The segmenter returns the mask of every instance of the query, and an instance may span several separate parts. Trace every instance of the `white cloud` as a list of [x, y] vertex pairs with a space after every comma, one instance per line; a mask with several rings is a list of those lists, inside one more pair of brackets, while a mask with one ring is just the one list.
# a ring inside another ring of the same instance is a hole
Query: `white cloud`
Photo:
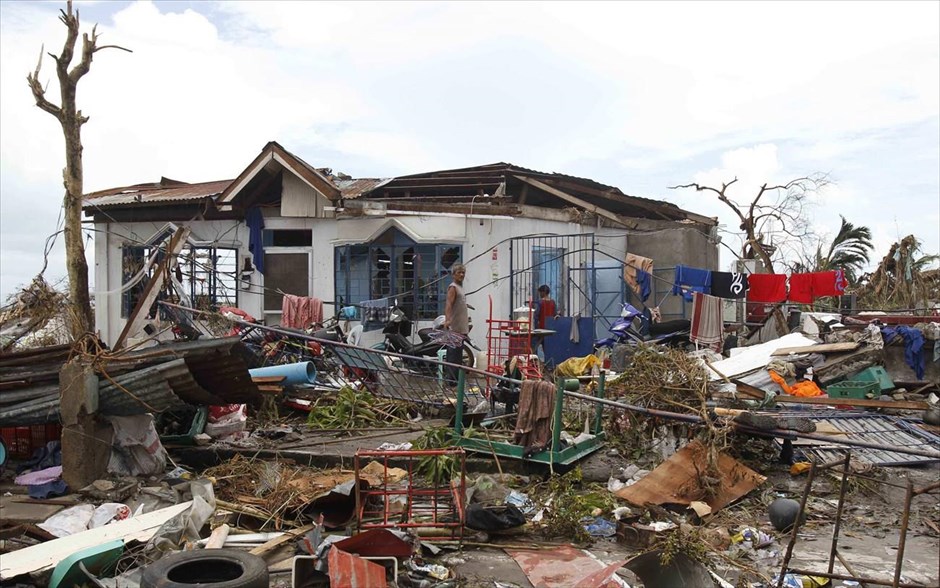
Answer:
[[[171, 177], [191, 181], [235, 177], [268, 140], [275, 140], [312, 163], [367, 177], [505, 160], [538, 169], [588, 175], [637, 195], [663, 197], [736, 228], [727, 208], [708, 195], [667, 191], [665, 186], [691, 180], [713, 183], [740, 177], [733, 189], [743, 199], [763, 181], [784, 181], [816, 171], [831, 172], [838, 183], [818, 197], [820, 226], [837, 225], [839, 212], [857, 224], [881, 221], [884, 194], [915, 203], [919, 214], [903, 216], [904, 231], [926, 235], [924, 244], [940, 251], [937, 227], [940, 153], [935, 131], [940, 115], [940, 4], [923, 2], [811, 3], [766, 2], [392, 3], [213, 2], [180, 4], [143, 2], [126, 4], [87, 3], [87, 13], [98, 18], [103, 42], [129, 47], [135, 52], [101, 51], [79, 87], [79, 103], [91, 120], [84, 130], [87, 190]], [[0, 2], [0, 224], [0, 267], [5, 295], [9, 282], [38, 272], [40, 242], [52, 231], [61, 194], [62, 138], [54, 119], [34, 107], [23, 77], [34, 68], [40, 45], [57, 52], [64, 35], [55, 4]], [[898, 145], [897, 159], [887, 156], [889, 143]]]

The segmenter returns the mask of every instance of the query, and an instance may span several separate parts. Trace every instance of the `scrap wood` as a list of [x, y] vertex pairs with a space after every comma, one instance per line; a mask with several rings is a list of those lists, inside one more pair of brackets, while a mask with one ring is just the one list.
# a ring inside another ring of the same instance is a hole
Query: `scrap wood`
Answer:
[[712, 498], [708, 498], [700, 480], [699, 464], [706, 464], [706, 448], [697, 440], [688, 444], [639, 481], [616, 492], [615, 495], [641, 507], [649, 504], [660, 505], [665, 503], [688, 505], [693, 501], [700, 500], [706, 503], [715, 512], [753, 490], [765, 481], [766, 477], [756, 473], [725, 453], [720, 453], [717, 466], [721, 473], [720, 484], [716, 494]]
[[823, 353], [828, 353], [854, 351], [860, 347], [860, 342], [839, 342], [805, 346], [781, 348], [776, 350], [771, 353], [772, 356], [782, 356], [792, 354]]
[[784, 394], [776, 395], [775, 402], [786, 404], [813, 404], [835, 406], [869, 407], [903, 409], [906, 410], [926, 410], [930, 407], [928, 403], [919, 401], [887, 401], [872, 399], [805, 397], [792, 396]]
[[192, 500], [183, 503], [57, 539], [6, 554], [0, 559], [0, 580], [6, 580], [24, 574], [48, 570], [52, 568], [61, 560], [83, 549], [100, 545], [119, 538], [126, 543], [134, 540], [141, 541], [149, 541], [165, 522], [192, 507]]
[[309, 524], [299, 528], [294, 529], [266, 542], [260, 546], [254, 548], [249, 551], [252, 555], [263, 556], [268, 553], [287, 542], [301, 537], [310, 531], [316, 528], [317, 524]]

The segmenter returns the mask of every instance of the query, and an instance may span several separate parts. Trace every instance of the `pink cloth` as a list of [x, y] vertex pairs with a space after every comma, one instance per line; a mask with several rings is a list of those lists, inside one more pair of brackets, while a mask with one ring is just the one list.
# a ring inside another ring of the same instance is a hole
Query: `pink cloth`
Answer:
[[282, 303], [282, 310], [281, 325], [290, 328], [306, 329], [314, 323], [320, 323], [323, 319], [323, 303], [319, 298], [304, 297], [285, 294]]
[[693, 292], [693, 305], [691, 318], [690, 341], [707, 347], [717, 351], [721, 350], [723, 333], [722, 304], [722, 299], [698, 292]]
[[16, 477], [14, 481], [16, 485], [26, 486], [39, 485], [55, 481], [61, 478], [63, 468], [60, 466], [54, 466], [44, 469], [25, 473]]

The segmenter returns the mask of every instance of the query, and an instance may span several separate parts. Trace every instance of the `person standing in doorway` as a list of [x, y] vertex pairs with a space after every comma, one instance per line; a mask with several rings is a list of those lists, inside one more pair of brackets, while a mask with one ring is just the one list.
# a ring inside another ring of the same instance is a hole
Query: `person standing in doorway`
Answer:
[[[469, 319], [467, 302], [463, 287], [466, 270], [464, 264], [456, 263], [451, 267], [452, 282], [448, 287], [446, 296], [444, 328], [459, 334], [466, 338], [469, 332]], [[462, 343], [455, 346], [448, 346], [446, 352], [446, 359], [448, 363], [462, 365]], [[455, 385], [457, 381], [457, 368], [447, 367], [447, 380], [449, 384]]]
[[535, 321], [535, 328], [544, 330], [546, 318], [555, 316], [556, 312], [556, 307], [555, 302], [550, 295], [551, 293], [549, 285], [543, 284], [537, 290], [539, 297], [535, 304], [535, 309], [534, 313]]
[[[541, 284], [537, 291], [540, 298], [535, 302], [533, 316], [534, 322], [533, 329], [545, 329], [546, 318], [556, 316], [556, 308], [555, 301], [550, 297], [551, 292], [550, 287], [546, 284]], [[532, 337], [534, 350], [539, 356], [540, 360], [545, 361], [544, 335], [537, 335]]]

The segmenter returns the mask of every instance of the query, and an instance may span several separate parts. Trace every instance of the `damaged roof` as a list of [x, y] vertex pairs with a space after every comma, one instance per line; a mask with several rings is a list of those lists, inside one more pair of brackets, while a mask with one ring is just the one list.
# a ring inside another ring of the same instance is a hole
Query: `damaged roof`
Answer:
[[139, 184], [131, 186], [108, 189], [84, 195], [84, 208], [130, 205], [138, 204], [157, 205], [168, 203], [199, 201], [207, 199], [214, 199], [219, 195], [231, 184], [233, 180], [223, 180], [191, 184], [163, 178], [159, 182]]
[[406, 204], [411, 206], [466, 205], [479, 206], [476, 211], [485, 215], [489, 206], [522, 205], [561, 209], [581, 209], [613, 218], [611, 214], [625, 217], [698, 223], [714, 227], [718, 220], [690, 212], [668, 202], [629, 195], [617, 188], [589, 179], [555, 172], [547, 173], [504, 162], [461, 168], [434, 171], [389, 178], [355, 178], [324, 168], [315, 167], [272, 141], [260, 153], [235, 179], [191, 184], [163, 178], [158, 182], [140, 184], [95, 192], [85, 196], [84, 208], [133, 208], [147, 206], [164, 206], [210, 201], [222, 210], [244, 207], [247, 203], [235, 204], [240, 194], [254, 195], [273, 186], [278, 187], [281, 173], [293, 173], [330, 199], [339, 202], [373, 201], [388, 204]]

